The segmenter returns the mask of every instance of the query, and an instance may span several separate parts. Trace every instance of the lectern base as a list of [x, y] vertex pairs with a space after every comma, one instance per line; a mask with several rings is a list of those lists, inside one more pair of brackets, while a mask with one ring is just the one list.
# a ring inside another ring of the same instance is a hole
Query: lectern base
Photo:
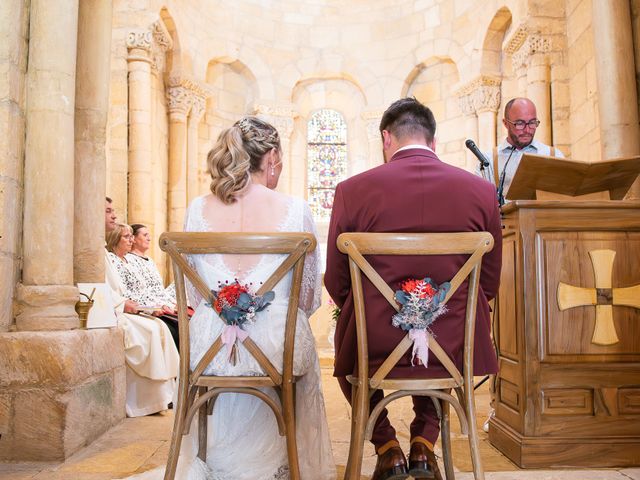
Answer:
[[524, 437], [496, 418], [491, 418], [489, 426], [489, 437], [490, 443], [521, 468], [588, 467], [592, 468], [619, 467], [630, 467], [640, 465], [640, 437], [590, 437], [586, 438], [568, 437]]

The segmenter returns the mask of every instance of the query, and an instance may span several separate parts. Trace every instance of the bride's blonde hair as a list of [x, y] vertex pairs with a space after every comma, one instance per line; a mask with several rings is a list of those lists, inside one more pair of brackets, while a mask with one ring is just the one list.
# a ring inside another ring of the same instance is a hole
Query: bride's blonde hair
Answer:
[[208, 155], [207, 161], [211, 179], [210, 189], [223, 203], [230, 204], [236, 201], [238, 196], [250, 185], [250, 174], [261, 170], [261, 163], [264, 155], [274, 148], [280, 151], [280, 140], [277, 130], [270, 124], [256, 117], [248, 116], [239, 120], [231, 127], [221, 132], [214, 146]]

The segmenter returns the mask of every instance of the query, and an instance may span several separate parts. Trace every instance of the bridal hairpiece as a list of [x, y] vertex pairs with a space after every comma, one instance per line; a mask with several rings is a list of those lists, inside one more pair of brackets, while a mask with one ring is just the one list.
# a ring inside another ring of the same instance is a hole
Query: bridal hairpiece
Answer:
[[277, 131], [274, 127], [274, 131], [265, 136], [266, 130], [267, 129], [259, 128], [252, 124], [250, 117], [244, 117], [237, 122], [236, 125], [241, 131], [243, 136], [250, 137], [250, 139], [259, 143], [264, 143], [275, 148], [279, 145], [279, 136]]

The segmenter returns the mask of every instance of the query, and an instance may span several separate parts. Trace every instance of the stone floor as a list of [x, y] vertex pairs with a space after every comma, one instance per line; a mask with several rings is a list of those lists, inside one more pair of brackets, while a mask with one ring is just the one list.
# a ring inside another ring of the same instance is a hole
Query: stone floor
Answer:
[[[173, 417], [171, 412], [141, 418], [127, 419], [104, 435], [90, 446], [77, 453], [62, 464], [0, 464], [0, 480], [104, 480], [119, 479], [135, 473], [139, 473], [164, 464], [166, 460]], [[488, 480], [640, 480], [640, 468], [626, 469], [531, 471], [520, 470], [490, 445], [485, 433], [481, 432], [481, 451]], [[340, 479], [346, 462], [349, 436], [349, 408], [342, 396], [329, 368], [323, 368], [323, 378], [328, 415], [336, 464]], [[469, 453], [466, 438], [460, 435], [456, 420], [451, 423], [454, 431], [452, 435], [454, 466], [460, 473], [456, 475], [456, 480], [471, 480]], [[412, 413], [409, 401], [397, 401], [391, 410], [391, 417], [399, 432], [401, 442], [406, 445], [408, 441], [407, 432]], [[478, 422], [482, 424], [488, 409], [488, 392], [484, 385], [479, 389], [476, 401], [478, 408]], [[365, 453], [362, 479], [368, 479], [375, 464], [375, 456], [369, 446]]]

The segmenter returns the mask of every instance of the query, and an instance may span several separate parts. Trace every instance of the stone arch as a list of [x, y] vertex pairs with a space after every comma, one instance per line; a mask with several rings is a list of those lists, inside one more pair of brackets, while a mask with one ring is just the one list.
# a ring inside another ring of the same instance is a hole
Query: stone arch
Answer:
[[253, 71], [243, 62], [234, 58], [223, 56], [211, 59], [208, 64], [205, 76], [205, 80], [211, 91], [211, 95], [208, 101], [216, 110], [241, 115], [249, 113], [253, 110], [255, 102], [261, 98], [259, 84]]
[[[295, 106], [298, 116], [295, 120], [291, 141], [290, 192], [295, 195], [306, 197], [306, 179], [307, 161], [306, 157], [307, 135], [307, 123], [313, 113], [319, 109], [326, 108], [338, 111], [344, 116], [347, 126], [348, 177], [366, 169], [368, 165], [369, 149], [365, 123], [361, 115], [367, 104], [367, 99], [361, 86], [347, 73], [340, 73], [306, 78], [299, 80], [291, 92], [291, 103]], [[321, 228], [320, 237], [324, 238], [326, 231]]]
[[497, 74], [502, 72], [502, 68], [503, 44], [506, 33], [510, 29], [512, 22], [512, 15], [509, 8], [502, 6], [494, 15], [486, 30], [480, 53], [480, 73], [489, 74]]
[[166, 54], [166, 58], [165, 73], [167, 78], [172, 75], [176, 74], [180, 75], [184, 73], [181, 45], [177, 27], [173, 17], [166, 6], [163, 6], [160, 10], [159, 14], [161, 22], [163, 23], [172, 40], [172, 47]]
[[[223, 129], [227, 128], [244, 115], [253, 113], [254, 106], [260, 97], [260, 90], [257, 79], [252, 71], [244, 62], [231, 57], [223, 56], [211, 59], [208, 63], [205, 75], [205, 82], [210, 94], [206, 101], [206, 110], [204, 121], [206, 131], [207, 143], [211, 144], [218, 136]], [[200, 173], [201, 183], [206, 183], [207, 177], [204, 164], [201, 164], [202, 169]]]
[[403, 97], [413, 96], [426, 105], [433, 111], [437, 124], [441, 126], [436, 133], [437, 139], [437, 151], [439, 156], [443, 161], [458, 166], [464, 166], [464, 156], [460, 155], [464, 139], [464, 132], [453, 126], [458, 122], [462, 123], [462, 113], [452, 90], [460, 79], [458, 66], [450, 56], [432, 56], [414, 67], [405, 79], [401, 92]]

